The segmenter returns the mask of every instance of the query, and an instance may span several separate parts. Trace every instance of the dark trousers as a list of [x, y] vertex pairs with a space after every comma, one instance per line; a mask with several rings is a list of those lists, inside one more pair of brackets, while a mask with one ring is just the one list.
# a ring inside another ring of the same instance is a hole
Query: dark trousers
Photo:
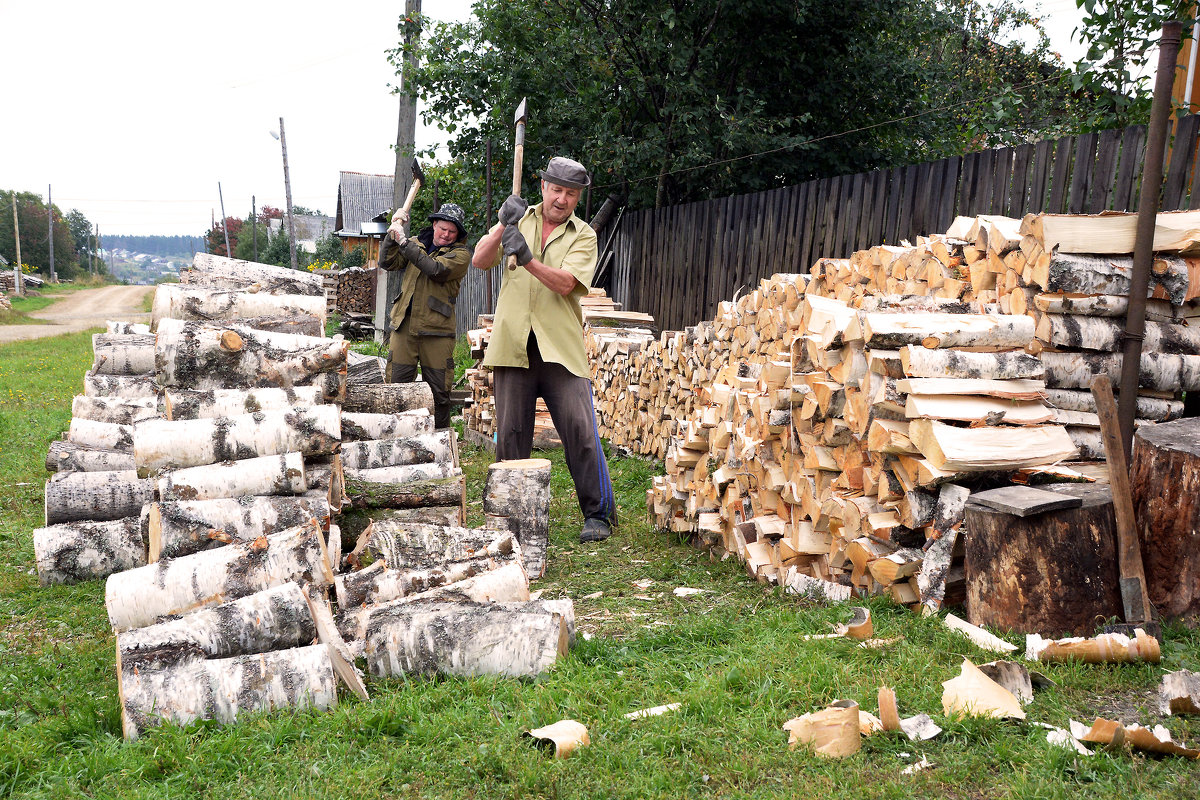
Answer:
[[556, 429], [563, 443], [566, 461], [574, 483], [581, 510], [585, 518], [597, 518], [616, 526], [617, 510], [611, 481], [596, 425], [590, 380], [575, 375], [558, 363], [543, 361], [532, 335], [528, 345], [529, 367], [493, 367], [494, 395], [497, 417], [497, 458], [501, 460], [529, 458], [532, 450], [536, 401], [539, 396], [545, 401]]

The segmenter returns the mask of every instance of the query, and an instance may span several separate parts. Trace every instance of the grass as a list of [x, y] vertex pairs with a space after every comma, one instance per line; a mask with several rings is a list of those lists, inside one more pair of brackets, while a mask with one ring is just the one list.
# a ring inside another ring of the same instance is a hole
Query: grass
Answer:
[[[369, 680], [370, 703], [346, 696], [334, 712], [247, 715], [235, 726], [163, 727], [130, 744], [122, 741], [111, 635], [106, 628], [102, 582], [39, 589], [33, 569], [31, 530], [40, 523], [45, 447], [68, 425], [70, 401], [91, 361], [89, 333], [0, 346], [0, 797], [180, 797], [495, 798], [860, 797], [907, 798], [1200, 797], [1200, 766], [1180, 759], [1104, 752], [1085, 759], [1046, 744], [1044, 731], [1029, 724], [981, 719], [946, 720], [940, 712], [940, 682], [954, 676], [964, 655], [979, 663], [992, 658], [933, 621], [870, 599], [877, 635], [905, 637], [887, 650], [863, 650], [844, 640], [801, 641], [848, 617], [847, 607], [813, 606], [747, 579], [739, 564], [717, 561], [647, 524], [643, 492], [660, 466], [635, 459], [610, 458], [622, 524], [612, 540], [584, 546], [577, 541], [581, 518], [560, 453], [553, 453], [551, 545], [543, 595], [575, 597], [580, 639], [555, 670], [538, 682], [497, 679]], [[1154, 691], [1163, 669], [1200, 668], [1200, 636], [1171, 627], [1162, 665], [1045, 665], [1042, 671], [1058, 685], [1037, 693], [1028, 719], [1060, 725], [1102, 714], [1167, 726], [1184, 742], [1200, 742], [1200, 721], [1156, 716]], [[946, 732], [922, 744], [876, 735], [853, 757], [829, 761], [787, 746], [783, 722], [840, 698], [852, 698], [873, 713], [879, 685], [895, 687], [903, 716], [928, 711]], [[520, 732], [567, 717], [584, 722], [593, 742], [566, 761], [554, 760]], [[481, 492], [488, 454], [463, 445], [471, 521], [481, 521]], [[683, 703], [679, 712], [628, 722], [625, 712], [671, 702]], [[900, 770], [925, 756], [936, 768], [905, 776]], [[679, 585], [705, 589], [702, 594], [679, 599], [671, 591]]]

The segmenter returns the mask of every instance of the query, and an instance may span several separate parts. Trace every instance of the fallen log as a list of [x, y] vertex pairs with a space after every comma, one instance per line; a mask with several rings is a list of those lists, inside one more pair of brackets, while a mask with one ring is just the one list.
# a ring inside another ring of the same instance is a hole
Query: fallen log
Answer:
[[392, 414], [426, 408], [431, 414], [433, 410], [433, 397], [429, 385], [422, 380], [408, 383], [390, 383], [356, 384], [348, 386], [343, 408], [346, 412], [378, 414]]
[[265, 536], [248, 543], [232, 543], [225, 547], [158, 562], [109, 576], [105, 591], [106, 605], [111, 626], [118, 632], [153, 624], [161, 617], [236, 599], [288, 581], [295, 580], [326, 587], [334, 580], [327, 561], [322, 532], [314, 519], [308, 523]]
[[172, 388], [163, 391], [163, 402], [166, 419], [174, 421], [229, 416], [317, 405], [323, 402], [319, 386], [296, 386], [287, 388], [213, 389], [202, 391]]
[[150, 420], [139, 423], [134, 429], [134, 455], [138, 470], [147, 473], [162, 469], [175, 469], [298, 451], [306, 456], [335, 453], [340, 443], [340, 416], [338, 408], [331, 404], [225, 417], [178, 421]]
[[155, 370], [154, 350], [155, 338], [153, 334], [93, 334], [92, 339], [94, 358], [91, 375], [152, 375]]
[[186, 724], [197, 719], [211, 719], [226, 724], [234, 722], [239, 713], [311, 708], [325, 710], [336, 706], [337, 698], [335, 674], [325, 644], [319, 644], [272, 652], [219, 659], [206, 659], [197, 647], [189, 658], [174, 653], [169, 661], [159, 661], [152, 652], [127, 663], [117, 660], [124, 737], [132, 741], [148, 728], [168, 722]]
[[426, 463], [383, 467], [367, 469], [358, 469], [344, 468], [345, 476], [365, 483], [401, 485], [419, 481], [425, 481], [449, 478], [462, 474], [462, 470], [448, 463]]
[[368, 441], [388, 439], [404, 439], [434, 432], [434, 420], [432, 415], [426, 408], [396, 413], [376, 414], [343, 412], [341, 424], [343, 441]]
[[[1117, 375], [1121, 373], [1123, 357], [1121, 353], [1046, 352], [1040, 353], [1040, 361], [1044, 364], [1047, 386], [1051, 388], [1081, 389], [1090, 387], [1092, 380], [1100, 374]], [[1200, 355], [1181, 355], [1150, 353], [1143, 353], [1140, 359], [1139, 389], [1171, 392], [1200, 390]]]
[[408, 508], [424, 506], [442, 506], [454, 504], [461, 508], [465, 506], [465, 480], [462, 475], [452, 477], [397, 485], [386, 483], [374, 483], [347, 476], [345, 480], [345, 493], [354, 508]]
[[146, 565], [146, 545], [139, 517], [132, 517], [100, 522], [74, 522], [39, 528], [33, 531], [33, 542], [39, 585], [66, 584], [102, 578], [114, 573]]
[[330, 527], [330, 506], [325, 500], [306, 497], [258, 496], [247, 498], [156, 502], [148, 506], [147, 538], [148, 542], [148, 561], [152, 563], [164, 558], [174, 558], [236, 542], [244, 543], [315, 519], [324, 530]]
[[156, 345], [156, 371], [158, 381], [165, 387], [181, 387], [195, 390], [313, 385], [320, 387], [325, 402], [339, 402], [344, 398], [346, 382], [346, 343], [342, 341], [260, 331], [237, 324], [214, 325], [167, 319], [160, 321]]
[[134, 399], [127, 399], [116, 397], [90, 397], [86, 395], [76, 395], [72, 402], [72, 418], [123, 425], [131, 425], [137, 422], [158, 417], [157, 402], [154, 397], [145, 397]]
[[181, 283], [185, 285], [247, 290], [271, 294], [297, 294], [323, 298], [325, 294], [322, 277], [308, 272], [209, 254], [196, 253], [192, 265], [180, 271]]
[[506, 538], [497, 549], [498, 555], [481, 554], [467, 560], [448, 562], [442, 565], [417, 569], [404, 568], [392, 569], [381, 559], [358, 571], [337, 575], [334, 585], [339, 608], [351, 609], [366, 605], [390, 601], [461, 581], [481, 573], [496, 569], [519, 554], [510, 537]]
[[170, 471], [158, 479], [158, 495], [161, 500], [206, 500], [261, 495], [299, 495], [307, 492], [303, 457], [300, 453], [292, 452], [286, 454], [266, 456], [199, 466]]
[[406, 438], [344, 442], [340, 451], [344, 468], [348, 470], [370, 469], [417, 464], [441, 463], [455, 467], [459, 465], [456, 434], [452, 429]]
[[364, 651], [370, 672], [380, 676], [444, 674], [461, 676], [500, 675], [512, 677], [535, 677], [550, 669], [569, 647], [568, 627], [561, 612], [547, 611], [540, 603], [486, 604], [431, 601], [401, 605], [369, 626], [364, 641]]
[[142, 506], [156, 499], [154, 481], [147, 479], [139, 479], [136, 471], [58, 472], [45, 485], [45, 526], [85, 520], [102, 521], [139, 516]]
[[484, 487], [484, 511], [489, 526], [510, 532], [520, 544], [524, 566], [531, 579], [541, 578], [545, 571], [549, 539], [550, 463], [549, 459], [525, 459], [495, 462], [489, 466]]
[[379, 521], [383, 520], [400, 522], [446, 526], [462, 526], [464, 522], [462, 506], [454, 505], [435, 506], [391, 509], [377, 509], [372, 515], [373, 519]]
[[906, 346], [900, 349], [900, 359], [906, 376], [912, 378], [958, 378], [1000, 380], [1023, 379], [1041, 379], [1046, 373], [1039, 358], [1020, 351], [991, 353], [931, 349], [915, 346]]
[[133, 450], [133, 426], [123, 425], [80, 418], [72, 418], [66, 440], [78, 446], [92, 449], [107, 450], [131, 454]]
[[53, 472], [91, 472], [136, 470], [132, 452], [120, 452], [81, 446], [64, 440], [56, 440], [50, 444], [45, 462], [47, 470]]
[[286, 318], [309, 317], [319, 319], [318, 336], [323, 336], [326, 316], [326, 302], [323, 295], [277, 294], [179, 284], [159, 284], [155, 291], [151, 313], [151, 328], [157, 329], [161, 321], [169, 318], [189, 321], [246, 320], [253, 318]]
[[155, 398], [159, 390], [154, 375], [93, 375], [89, 374], [84, 377], [84, 395], [90, 397], [104, 397], [128, 399]]

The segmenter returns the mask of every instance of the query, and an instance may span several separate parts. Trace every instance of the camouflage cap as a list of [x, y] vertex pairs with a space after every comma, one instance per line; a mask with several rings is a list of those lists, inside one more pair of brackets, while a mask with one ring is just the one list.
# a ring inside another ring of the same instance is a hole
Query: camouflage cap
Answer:
[[459, 231], [460, 237], [464, 237], [468, 235], [465, 225], [465, 213], [461, 206], [451, 203], [446, 203], [441, 205], [437, 211], [428, 216], [428, 221], [442, 220], [451, 222], [455, 224]]

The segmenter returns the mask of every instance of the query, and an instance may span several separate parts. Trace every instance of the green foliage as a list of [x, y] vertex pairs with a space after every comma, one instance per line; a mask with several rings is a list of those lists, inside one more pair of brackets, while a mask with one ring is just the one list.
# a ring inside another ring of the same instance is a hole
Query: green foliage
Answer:
[[[485, 232], [487, 213], [485, 206], [485, 175], [482, 158], [477, 165], [460, 156], [444, 164], [422, 164], [427, 182], [415, 199], [411, 215], [410, 234], [415, 234], [428, 225], [428, 215], [434, 212], [433, 191], [436, 181], [439, 205], [452, 202], [464, 208], [468, 240], [474, 242]], [[493, 167], [493, 204], [498, 207], [511, 187], [511, 154], [507, 166], [501, 157]], [[492, 222], [496, 222], [493, 209]]]
[[[79, 273], [80, 260], [72, 233], [72, 228], [57, 206], [48, 209], [40, 195], [28, 192], [18, 192], [16, 198], [20, 232], [21, 262], [45, 276], [49, 276], [49, 214], [54, 214], [54, 239], [55, 273], [59, 279], [71, 280]], [[13, 195], [11, 191], [1, 191], [0, 196], [0, 251], [10, 263], [16, 263], [16, 254], [13, 223]], [[74, 214], [83, 215], [77, 211], [72, 211], [68, 218]], [[84, 217], [84, 225], [89, 224]]]
[[310, 263], [315, 264], [330, 262], [336, 263], [338, 268], [361, 267], [366, 263], [366, 253], [361, 245], [354, 247], [347, 251], [343, 249], [344, 245], [343, 240], [335, 234], [331, 233], [317, 241], [316, 252], [312, 256]]
[[228, 231], [229, 246], [236, 251], [239, 236], [245, 221], [235, 217], [227, 217], [222, 221], [218, 222], [205, 233], [205, 243], [207, 252], [227, 257], [233, 255], [226, 249], [226, 231]]
[[90, 271], [86, 263], [90, 252], [90, 238], [93, 232], [93, 225], [82, 212], [77, 209], [72, 209], [64, 218], [70, 231], [74, 244], [74, 250], [78, 257], [77, 261], [83, 271]]
[[[424, 36], [390, 52], [397, 67], [410, 52], [420, 59], [411, 81], [424, 106], [425, 119], [451, 133], [450, 150], [474, 176], [482, 175], [486, 140], [494, 141], [500, 187], [511, 158], [512, 114], [521, 97], [529, 97], [524, 195], [536, 200], [536, 172], [552, 155], [569, 155], [590, 166], [598, 192], [628, 191], [635, 206], [660, 205], [761, 190], [819, 177], [920, 161], [1036, 135], [1061, 124], [1066, 93], [1037, 21], [1012, 1], [986, 5], [980, 0], [849, 0], [837, 4], [810, 0], [750, 0], [740, 3], [682, 3], [663, 0], [481, 0], [471, 22], [427, 24]], [[1033, 46], [994, 44], [1019, 38], [1033, 39]], [[419, 21], [405, 21], [400, 32], [411, 33]]]

